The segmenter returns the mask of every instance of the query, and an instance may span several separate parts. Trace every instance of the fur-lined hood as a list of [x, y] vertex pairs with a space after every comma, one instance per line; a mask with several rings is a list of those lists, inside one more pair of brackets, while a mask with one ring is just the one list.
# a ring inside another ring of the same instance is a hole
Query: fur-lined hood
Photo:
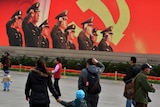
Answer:
[[41, 71], [34, 68], [33, 68], [29, 71], [34, 72], [41, 75], [43, 77], [48, 77], [50, 76], [46, 73], [41, 72]]

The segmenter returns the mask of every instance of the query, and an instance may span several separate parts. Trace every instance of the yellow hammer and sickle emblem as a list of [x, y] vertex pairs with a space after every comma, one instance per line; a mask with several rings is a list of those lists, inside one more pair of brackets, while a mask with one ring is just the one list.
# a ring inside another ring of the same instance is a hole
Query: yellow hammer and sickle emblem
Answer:
[[124, 35], [123, 33], [127, 27], [129, 23], [130, 19], [130, 13], [129, 8], [126, 2], [126, 0], [116, 0], [120, 13], [120, 15], [118, 21], [115, 23], [111, 14], [109, 10], [104, 4], [101, 0], [78, 0], [77, 3], [77, 4], [81, 9], [84, 12], [89, 9], [93, 11], [94, 13], [98, 15], [105, 25], [106, 26], [113, 26], [113, 31], [114, 35], [112, 39], [112, 42], [116, 45], [117, 45]]

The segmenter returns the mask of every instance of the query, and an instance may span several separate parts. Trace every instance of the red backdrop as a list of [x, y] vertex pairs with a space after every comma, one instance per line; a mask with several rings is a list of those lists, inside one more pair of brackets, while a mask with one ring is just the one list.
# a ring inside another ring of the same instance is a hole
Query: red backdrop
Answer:
[[[81, 22], [88, 18], [92, 16], [94, 17], [94, 26], [98, 27], [99, 31], [104, 30], [107, 26], [111, 26], [109, 24], [105, 23], [104, 24], [105, 20], [104, 20], [98, 15], [102, 12], [104, 12], [103, 7], [103, 6], [107, 8], [108, 9], [110, 14], [112, 15], [113, 21], [116, 27], [116, 25], [120, 19], [120, 16], [123, 16], [124, 18], [122, 19], [124, 23], [121, 23], [119, 27], [115, 28], [116, 30], [112, 33], [116, 34], [121, 27], [126, 26], [126, 28], [122, 32], [124, 36], [119, 39], [118, 38], [118, 42], [113, 41], [112, 45], [114, 52], [122, 52], [137, 53], [156, 54], [160, 54], [160, 50], [158, 46], [160, 46], [159, 37], [160, 33], [159, 30], [160, 20], [160, 16], [159, 12], [160, 8], [160, 1], [158, 0], [150, 1], [152, 0], [123, 0], [126, 4], [128, 8], [129, 13], [126, 13], [126, 15], [129, 15], [129, 19], [125, 19], [125, 17], [125, 13], [119, 8], [125, 4], [120, 3], [116, 2], [120, 0], [99, 0], [95, 6], [91, 7], [90, 2], [92, 5], [92, 2], [96, 3], [96, 0], [62, 0], [51, 0], [50, 3], [50, 8], [48, 13], [49, 24], [51, 28], [50, 31], [56, 22], [55, 16], [61, 12], [65, 10], [68, 10], [69, 14], [68, 12], [69, 23], [73, 23], [73, 22], [78, 26], [76, 27], [81, 29]], [[14, 12], [18, 10], [22, 10], [23, 12], [22, 18], [23, 17], [24, 18], [26, 14], [26, 11], [29, 7], [31, 5], [37, 1], [42, 1], [40, 0], [1, 0], [0, 3], [1, 16], [0, 19], [0, 29], [1, 27], [0, 34], [1, 38], [0, 39], [0, 46], [7, 46], [9, 45], [8, 41], [8, 37], [6, 33], [6, 28], [5, 26], [7, 22], [13, 14]], [[49, 34], [49, 36], [50, 48], [52, 48], [51, 43], [52, 41]], [[118, 35], [113, 35], [114, 40], [117, 40]], [[83, 6], [79, 4], [81, 2], [85, 2]], [[99, 32], [99, 40], [100, 40], [102, 36]], [[99, 9], [99, 12], [95, 12], [94, 8], [95, 9]], [[81, 10], [85, 8], [87, 7], [87, 9], [85, 10]], [[77, 35], [79, 31], [80, 30], [77, 29]], [[126, 20], [127, 25], [125, 24], [125, 20]], [[23, 31], [21, 30], [21, 31], [23, 35]]]

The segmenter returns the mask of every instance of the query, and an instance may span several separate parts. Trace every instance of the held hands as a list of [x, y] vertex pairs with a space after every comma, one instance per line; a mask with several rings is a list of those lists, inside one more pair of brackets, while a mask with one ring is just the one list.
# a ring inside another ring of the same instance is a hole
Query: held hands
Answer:
[[59, 98], [56, 100], [59, 104], [61, 100]]
[[26, 100], [29, 101], [29, 97], [26, 97]]

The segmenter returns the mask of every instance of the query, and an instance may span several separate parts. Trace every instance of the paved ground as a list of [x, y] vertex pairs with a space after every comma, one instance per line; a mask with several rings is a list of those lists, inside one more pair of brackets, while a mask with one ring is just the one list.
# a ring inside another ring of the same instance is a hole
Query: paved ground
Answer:
[[[1, 91], [3, 90], [3, 84], [1, 84], [0, 93], [0, 107], [28, 107], [28, 102], [25, 100], [24, 89], [25, 84], [28, 73], [23, 73], [13, 72], [12, 70], [11, 74], [13, 79], [13, 81], [11, 85], [11, 90], [8, 92]], [[100, 96], [98, 107], [125, 107], [125, 99], [123, 96], [123, 90], [124, 84], [122, 81], [118, 81], [118, 83], [114, 83], [116, 82], [112, 80], [106, 80], [102, 79], [101, 81], [102, 89]], [[75, 92], [77, 89], [77, 85], [78, 77], [72, 77], [68, 76], [67, 78], [62, 78], [60, 81], [60, 86], [62, 95], [61, 99], [69, 101], [75, 98]], [[149, 105], [149, 107], [159, 107], [160, 103], [159, 99], [160, 91], [160, 85], [154, 84], [152, 85], [154, 85], [156, 89], [156, 93], [151, 93], [149, 94], [152, 99], [152, 101]], [[50, 93], [51, 106], [49, 107], [64, 107], [57, 103]], [[0, 76], [2, 79], [3, 72], [0, 72]]]

